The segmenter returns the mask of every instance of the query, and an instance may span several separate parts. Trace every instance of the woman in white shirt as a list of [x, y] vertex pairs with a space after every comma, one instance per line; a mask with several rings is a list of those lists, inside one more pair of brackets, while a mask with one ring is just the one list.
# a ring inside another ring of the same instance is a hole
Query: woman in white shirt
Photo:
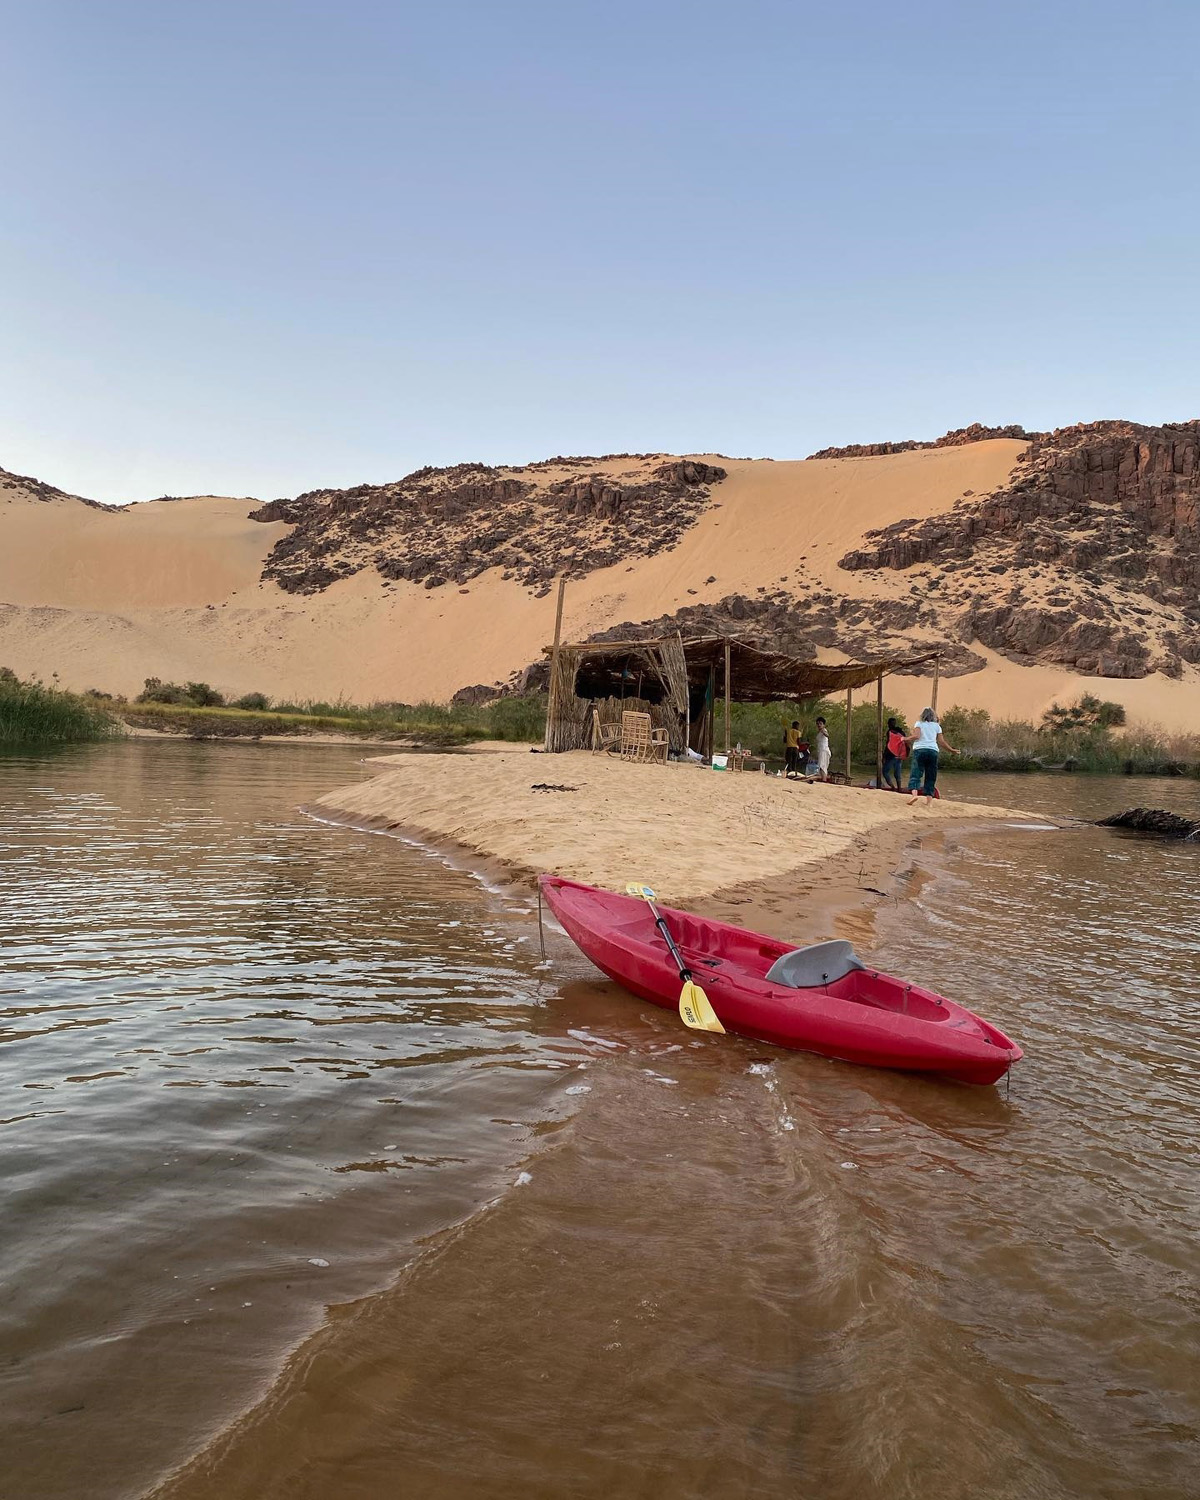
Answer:
[[909, 791], [914, 804], [922, 792], [928, 798], [933, 798], [935, 792], [939, 761], [939, 748], [957, 754], [957, 750], [945, 741], [940, 724], [933, 709], [927, 707], [921, 714], [912, 734], [906, 738], [911, 752], [911, 765], [909, 781]]
[[828, 781], [831, 759], [831, 754], [826, 719], [822, 716], [818, 716], [816, 720], [816, 760], [819, 770], [820, 779]]

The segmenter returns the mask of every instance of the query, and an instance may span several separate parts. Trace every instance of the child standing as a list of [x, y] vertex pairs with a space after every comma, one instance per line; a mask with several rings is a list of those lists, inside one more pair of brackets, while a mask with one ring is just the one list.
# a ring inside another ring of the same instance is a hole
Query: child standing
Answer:
[[907, 741], [895, 718], [891, 716], [887, 722], [887, 730], [882, 769], [884, 787], [900, 792], [903, 788], [901, 780], [904, 760], [907, 753]]

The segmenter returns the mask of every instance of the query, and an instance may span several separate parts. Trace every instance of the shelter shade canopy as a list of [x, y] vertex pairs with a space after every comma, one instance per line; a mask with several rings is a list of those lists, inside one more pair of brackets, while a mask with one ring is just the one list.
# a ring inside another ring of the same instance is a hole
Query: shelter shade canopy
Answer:
[[[629, 684], [641, 675], [644, 692], [653, 679], [655, 698], [672, 696], [666, 668], [680, 666], [663, 660], [664, 647], [673, 656], [672, 646], [683, 656], [682, 675], [690, 687], [703, 688], [711, 671], [723, 676], [726, 645], [729, 649], [732, 695], [740, 703], [814, 699], [864, 686], [894, 672], [909, 672], [931, 661], [936, 653], [898, 655], [865, 662], [819, 663], [761, 649], [736, 638], [717, 635], [707, 637], [576, 643], [561, 646], [561, 659], [570, 656], [574, 672], [573, 689], [580, 697], [597, 698], [630, 694]], [[680, 697], [678, 679], [674, 696]]]
[[690, 736], [684, 722], [696, 694], [707, 695], [707, 711], [711, 717], [714, 685], [718, 681], [729, 696], [744, 703], [815, 699], [865, 686], [893, 672], [911, 672], [933, 659], [937, 652], [886, 657], [867, 662], [820, 663], [764, 650], [736, 638], [720, 635], [686, 638], [677, 633], [663, 638], [565, 643], [552, 656], [546, 749], [570, 749], [587, 743], [590, 730], [589, 707], [635, 698], [670, 730], [672, 746], [678, 749]]

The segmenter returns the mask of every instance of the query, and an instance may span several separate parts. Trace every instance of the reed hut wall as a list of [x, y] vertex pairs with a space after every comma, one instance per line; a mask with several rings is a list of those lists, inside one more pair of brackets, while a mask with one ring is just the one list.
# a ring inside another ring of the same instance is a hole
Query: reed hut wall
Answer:
[[[653, 727], [667, 729], [670, 748], [678, 753], [684, 746], [687, 693], [686, 668], [682, 646], [676, 638], [661, 641], [583, 648], [572, 645], [561, 647], [550, 673], [546, 750], [557, 751], [591, 747], [593, 732], [593, 709], [599, 711], [602, 722], [619, 722], [622, 711], [649, 712]], [[577, 681], [586, 661], [585, 683]]]

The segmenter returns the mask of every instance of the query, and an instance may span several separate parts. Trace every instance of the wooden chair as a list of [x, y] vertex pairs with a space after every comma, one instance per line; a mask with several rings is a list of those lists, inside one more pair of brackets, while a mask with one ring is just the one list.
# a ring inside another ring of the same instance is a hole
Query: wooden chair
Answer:
[[593, 708], [592, 713], [593, 723], [592, 750], [594, 754], [617, 752], [621, 747], [622, 726], [615, 722], [603, 722], [597, 709]]
[[669, 734], [667, 729], [663, 728], [651, 729], [651, 740], [648, 758], [659, 761], [665, 765], [668, 759], [669, 749]]
[[624, 711], [622, 715], [620, 749], [621, 756], [626, 759], [641, 760], [648, 758], [651, 747], [652, 720], [648, 713], [633, 711]]

